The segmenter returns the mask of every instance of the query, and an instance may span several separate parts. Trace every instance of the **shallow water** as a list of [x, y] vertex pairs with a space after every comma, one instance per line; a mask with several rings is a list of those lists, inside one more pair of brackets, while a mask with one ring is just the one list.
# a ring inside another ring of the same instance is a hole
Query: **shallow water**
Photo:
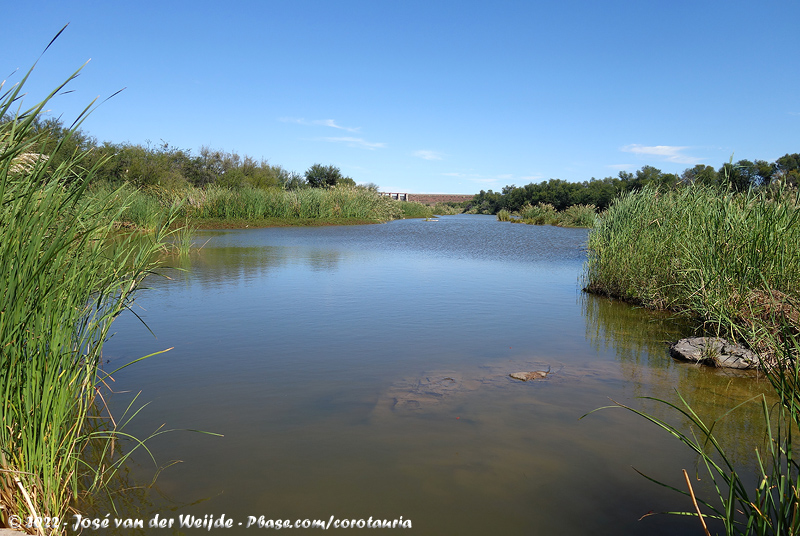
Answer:
[[[136, 390], [149, 404], [127, 428], [141, 437], [160, 427], [213, 431], [224, 438], [183, 431], [161, 435], [147, 443], [160, 464], [183, 460], [163, 471], [150, 492], [130, 492], [122, 502], [123, 517], [223, 514], [235, 521], [230, 533], [242, 532], [249, 516], [282, 519], [402, 519], [412, 521], [414, 534], [697, 534], [698, 521], [667, 516], [640, 517], [648, 512], [692, 508], [684, 498], [644, 480], [631, 466], [682, 488], [682, 468], [692, 471], [696, 462], [687, 449], [653, 425], [618, 408], [579, 417], [614, 400], [672, 417], [658, 405], [635, 397], [652, 396], [676, 400], [676, 387], [705, 415], [716, 415], [766, 388], [761, 382], [671, 361], [665, 343], [687, 334], [687, 327], [669, 317], [579, 292], [587, 230], [506, 224], [490, 216], [442, 216], [438, 222], [407, 220], [369, 226], [267, 229], [203, 232], [195, 240], [204, 246], [162, 273], [172, 279], [151, 276], [134, 309], [158, 338], [131, 314], [120, 317], [104, 353], [110, 369], [157, 350], [175, 348], [115, 374], [113, 408], [119, 416]], [[756, 407], [721, 428], [739, 464], [751, 465], [749, 442], [758, 435]], [[153, 476], [153, 466], [140, 454], [130, 478], [140, 481]], [[543, 379], [521, 382], [507, 376], [516, 371], [550, 371]]]

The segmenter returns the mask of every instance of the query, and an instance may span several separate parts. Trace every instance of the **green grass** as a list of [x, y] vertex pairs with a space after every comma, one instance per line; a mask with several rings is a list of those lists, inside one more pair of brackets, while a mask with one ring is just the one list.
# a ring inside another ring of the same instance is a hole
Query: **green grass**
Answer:
[[723, 418], [736, 418], [739, 405], [713, 420], [702, 419], [679, 393], [676, 402], [645, 397], [667, 406], [689, 426], [678, 426], [626, 404], [615, 403], [655, 424], [697, 453], [698, 471], [712, 487], [711, 497], [699, 496], [685, 470], [682, 484], [669, 484], [646, 477], [686, 496], [687, 510], [670, 513], [697, 517], [705, 534], [710, 534], [706, 519], [729, 535], [800, 535], [800, 469], [794, 448], [800, 424], [800, 214], [800, 191], [766, 190], [738, 194], [698, 185], [665, 191], [652, 187], [621, 196], [596, 222], [589, 236], [589, 255], [585, 277], [588, 290], [655, 307], [679, 311], [702, 323], [706, 331], [742, 341], [759, 353], [761, 373], [771, 386], [775, 396], [762, 395], [745, 403], [759, 403], [763, 420], [749, 424], [764, 432], [754, 434], [750, 448], [756, 457], [755, 476], [733, 463], [732, 447], [723, 445], [714, 432]]
[[535, 206], [528, 203], [519, 210], [519, 221], [523, 223], [539, 225], [555, 225], [558, 221], [557, 212], [554, 206], [548, 203], [539, 203]]
[[510, 212], [507, 210], [503, 209], [498, 212], [497, 216], [497, 220], [499, 221], [506, 222], [512, 221], [512, 216]]
[[692, 186], [668, 191], [651, 188], [622, 196], [597, 221], [589, 236], [589, 257], [585, 274], [587, 290], [625, 299], [652, 307], [683, 312], [704, 321], [707, 331], [747, 342], [766, 355], [770, 353], [767, 336], [778, 333], [777, 319], [786, 323], [796, 334], [800, 329], [800, 191], [732, 193], [701, 186]]
[[[95, 407], [104, 376], [99, 367], [102, 349], [113, 320], [129, 305], [139, 284], [153, 266], [151, 260], [164, 241], [171, 213], [165, 212], [149, 236], [119, 236], [116, 223], [124, 210], [129, 210], [120, 191], [88, 198], [85, 194], [93, 170], [83, 170], [84, 155], [79, 153], [55, 167], [47, 155], [39, 155], [46, 142], [45, 133], [35, 133], [32, 120], [44, 111], [49, 100], [67, 84], [63, 84], [31, 109], [18, 112], [19, 98], [30, 71], [19, 84], [0, 95], [0, 115], [9, 119], [0, 125], [0, 285], [0, 501], [0, 523], [8, 526], [10, 515], [66, 518], [81, 492], [98, 492], [124, 461], [112, 444], [125, 434], [119, 428], [88, 427], [87, 416]], [[87, 466], [82, 456], [87, 452], [101, 453], [102, 464]], [[87, 112], [74, 123], [77, 129]]]
[[432, 208], [426, 205], [417, 202], [409, 201], [404, 202], [398, 202], [399, 206], [402, 211], [402, 217], [407, 219], [414, 218], [430, 218], [434, 216], [434, 212]]
[[540, 203], [536, 205], [526, 204], [516, 213], [512, 213], [505, 209], [500, 210], [497, 216], [499, 221], [537, 225], [551, 225], [565, 227], [582, 227], [589, 228], [593, 226], [596, 218], [596, 207], [592, 205], [573, 205], [562, 211], [557, 211], [554, 206], [548, 203]]
[[581, 204], [568, 207], [559, 213], [559, 222], [557, 225], [565, 227], [577, 227], [590, 228], [593, 226], [597, 216], [596, 207], [593, 205], [586, 205]]
[[[329, 188], [311, 188], [287, 191], [276, 188], [230, 188], [211, 186], [204, 189], [188, 187], [176, 190], [157, 188], [138, 189], [132, 186], [125, 186], [116, 192], [115, 198], [126, 203], [121, 219], [130, 226], [141, 229], [151, 229], [160, 225], [165, 215], [171, 211], [177, 212], [180, 220], [196, 227], [222, 226], [293, 225], [303, 224], [320, 225], [381, 222], [401, 218], [428, 217], [432, 215], [431, 209], [418, 203], [396, 201], [364, 188], [344, 186]], [[106, 185], [93, 187], [93, 195], [108, 196], [113, 189]]]

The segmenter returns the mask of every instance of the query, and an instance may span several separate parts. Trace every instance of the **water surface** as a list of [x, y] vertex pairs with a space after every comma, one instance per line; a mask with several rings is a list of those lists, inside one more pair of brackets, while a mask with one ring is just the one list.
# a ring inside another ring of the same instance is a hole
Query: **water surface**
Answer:
[[[173, 431], [148, 443], [160, 464], [183, 460], [159, 474], [157, 489], [138, 497], [140, 516], [223, 515], [245, 523], [248, 516], [287, 519], [411, 519], [414, 534], [697, 534], [696, 521], [659, 515], [637, 520], [647, 512], [691, 508], [682, 497], [647, 482], [631, 466], [682, 487], [681, 468], [693, 470], [696, 460], [676, 441], [643, 420], [621, 410], [604, 410], [579, 421], [580, 416], [613, 400], [646, 408], [669, 417], [660, 407], [635, 397], [654, 396], [674, 400], [677, 387], [706, 415], [715, 415], [765, 388], [758, 382], [671, 361], [665, 344], [686, 334], [686, 327], [666, 316], [580, 293], [587, 230], [498, 223], [493, 216], [442, 216], [439, 221], [405, 220], [370, 226], [256, 229], [201, 232], [196, 240], [203, 248], [175, 264], [185, 271], [165, 269], [139, 296], [135, 309], [157, 338], [131, 314], [120, 318], [105, 352], [110, 368], [166, 347], [175, 349], [117, 373], [115, 390], [136, 392], [149, 404], [128, 428], [142, 437], [160, 426], [220, 432], [224, 437]], [[747, 443], [757, 432], [755, 414], [746, 414], [722, 428], [725, 438], [742, 449], [732, 453], [743, 465], [751, 464]], [[507, 377], [512, 371], [551, 371], [544, 380], [523, 383]], [[153, 477], [141, 455], [133, 478]], [[114, 410], [120, 412], [133, 395], [121, 393], [114, 397]]]

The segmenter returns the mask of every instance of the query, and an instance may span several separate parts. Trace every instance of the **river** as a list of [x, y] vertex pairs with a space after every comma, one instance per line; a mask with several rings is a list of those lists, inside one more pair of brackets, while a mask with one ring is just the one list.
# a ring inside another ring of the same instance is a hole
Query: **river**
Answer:
[[[212, 431], [223, 436], [173, 430], [147, 442], [159, 465], [182, 460], [161, 472], [151, 490], [127, 492], [119, 502], [122, 516], [174, 518], [223, 514], [235, 523], [225, 534], [244, 532], [248, 519], [313, 520], [402, 520], [413, 524], [406, 532], [420, 535], [473, 534], [647, 535], [700, 533], [698, 520], [662, 515], [638, 519], [650, 511], [691, 510], [690, 500], [645, 480], [634, 468], [683, 489], [682, 468], [694, 473], [696, 461], [687, 448], [643, 419], [618, 408], [581, 416], [614, 400], [681, 422], [658, 404], [636, 397], [651, 396], [676, 401], [676, 388], [705, 415], [714, 416], [766, 388], [762, 382], [672, 361], [666, 343], [688, 334], [686, 325], [665, 315], [580, 292], [588, 230], [500, 223], [492, 216], [457, 215], [430, 222], [412, 219], [367, 226], [253, 229], [198, 232], [194, 251], [148, 279], [130, 314], [120, 316], [104, 352], [109, 371], [148, 353], [174, 348], [115, 373], [111, 406], [118, 419], [138, 391], [135, 407], [150, 402], [125, 429], [143, 438], [159, 428]], [[756, 407], [719, 429], [738, 464], [752, 465], [747, 444], [758, 432]], [[141, 451], [126, 478], [141, 482], [153, 477], [155, 467]], [[542, 371], [545, 377], [521, 383], [507, 375], [522, 371]], [[168, 534], [170, 529], [144, 529], [145, 533]], [[696, 483], [700, 493], [709, 482]]]

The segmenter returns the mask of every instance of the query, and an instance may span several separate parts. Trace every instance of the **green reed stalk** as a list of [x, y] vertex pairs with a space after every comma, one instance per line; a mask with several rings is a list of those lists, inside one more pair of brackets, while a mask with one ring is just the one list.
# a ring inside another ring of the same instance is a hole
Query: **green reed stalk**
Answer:
[[752, 342], [765, 352], [770, 352], [762, 332], [775, 333], [778, 327], [771, 322], [770, 311], [784, 311], [788, 323], [797, 333], [800, 326], [800, 191], [765, 191], [738, 194], [700, 186], [691, 186], [668, 191], [651, 188], [621, 196], [597, 221], [589, 236], [589, 258], [585, 274], [587, 290], [618, 297], [653, 307], [683, 311], [704, 321], [708, 329], [721, 335]]
[[[682, 417], [686, 426], [677, 426], [643, 411], [621, 403], [609, 407], [626, 409], [653, 423], [683, 443], [696, 453], [699, 464], [713, 488], [713, 496], [709, 498], [696, 497], [690, 483], [688, 489], [680, 488], [641, 474], [653, 482], [687, 496], [687, 510], [661, 513], [699, 517], [715, 521], [722, 526], [726, 535], [761, 535], [788, 536], [800, 534], [800, 467], [793, 447], [800, 425], [800, 340], [789, 325], [781, 324], [782, 338], [764, 343], [776, 349], [778, 366], [764, 366], [765, 374], [777, 397], [777, 402], [771, 403], [765, 395], [743, 402], [711, 422], [704, 421], [692, 408], [689, 402], [677, 393], [679, 403], [648, 397], [641, 397], [663, 404]], [[735, 464], [715, 435], [714, 430], [723, 419], [735, 416], [736, 410], [749, 403], [759, 403], [762, 409], [764, 433], [761, 440], [755, 439], [752, 448], [757, 460], [754, 488], [750, 483], [753, 475], [745, 474]], [[689, 509], [689, 499], [698, 501], [704, 508]]]
[[[344, 186], [325, 189], [317, 188], [289, 191], [273, 188], [263, 189], [248, 187], [234, 189], [217, 186], [209, 186], [203, 189], [191, 187], [173, 191], [156, 188], [141, 190], [126, 186], [123, 192], [131, 196], [122, 218], [136, 228], [150, 229], [157, 223], [166, 211], [175, 211], [190, 223], [200, 223], [205, 220], [254, 221], [269, 219], [298, 220], [327, 220], [331, 221], [353, 219], [378, 222], [404, 217], [424, 217], [430, 215], [430, 210], [417, 203], [406, 203], [392, 200], [368, 189]], [[407, 215], [404, 209], [420, 212], [423, 216]], [[107, 190], [103, 187], [95, 189], [96, 194]]]
[[498, 221], [506, 222], [510, 222], [513, 219], [511, 214], [508, 210], [504, 209], [498, 211], [497, 218]]
[[[690, 432], [640, 410], [618, 403], [611, 407], [623, 407], [652, 422], [694, 450], [712, 483], [716, 497], [700, 501], [704, 511], [669, 512], [704, 517], [720, 522], [726, 534], [769, 535], [800, 534], [800, 469], [793, 444], [800, 427], [800, 192], [783, 190], [736, 193], [696, 185], [667, 191], [651, 187], [621, 196], [597, 221], [589, 236], [589, 258], [586, 269], [586, 289], [655, 307], [684, 312], [704, 322], [708, 331], [743, 341], [760, 353], [760, 369], [773, 388], [775, 403], [762, 396], [754, 400], [762, 406], [764, 437], [752, 446], [758, 463], [755, 489], [745, 484], [748, 480], [735, 465], [713, 432], [719, 420], [735, 412], [738, 406], [712, 422], [705, 422], [678, 392], [679, 404], [653, 398], [681, 415]], [[652, 480], [692, 498], [695, 492]]]
[[[42, 151], [48, 133], [34, 131], [32, 122], [54, 96], [79, 72], [29, 110], [15, 111], [30, 70], [20, 83], [0, 95], [0, 157], [0, 313], [0, 523], [9, 525], [11, 515], [65, 518], [80, 492], [97, 490], [119, 463], [111, 456], [104, 467], [87, 467], [81, 463], [82, 453], [98, 439], [113, 440], [115, 433], [98, 434], [87, 427], [86, 418], [103, 378], [99, 369], [103, 344], [115, 317], [128, 307], [139, 284], [152, 267], [151, 257], [163, 242], [171, 216], [167, 215], [150, 238], [116, 237], [116, 222], [127, 207], [119, 204], [116, 192], [87, 201], [86, 188], [94, 170], [81, 167], [86, 154], [77, 154], [56, 168]], [[63, 527], [38, 529], [38, 533], [59, 534]], [[72, 126], [76, 130], [89, 112], [88, 106]]]
[[535, 206], [529, 203], [521, 208], [518, 212], [513, 214], [504, 209], [498, 212], [498, 220], [536, 225], [551, 225], [565, 227], [584, 227], [589, 228], [593, 226], [596, 218], [596, 207], [592, 205], [573, 205], [560, 212], [550, 203], [539, 203]]

